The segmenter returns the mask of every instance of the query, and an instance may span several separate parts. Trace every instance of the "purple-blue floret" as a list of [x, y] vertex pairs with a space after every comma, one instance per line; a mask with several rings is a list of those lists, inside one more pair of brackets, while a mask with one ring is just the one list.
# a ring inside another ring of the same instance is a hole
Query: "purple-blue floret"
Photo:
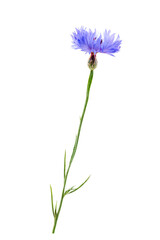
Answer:
[[119, 35], [115, 39], [115, 34], [111, 34], [111, 33], [110, 29], [108, 32], [106, 29], [102, 38], [102, 34], [98, 35], [95, 29], [94, 33], [92, 30], [86, 30], [86, 28], [82, 27], [79, 29], [76, 28], [76, 29], [71, 36], [72, 36], [72, 43], [73, 43], [72, 47], [75, 49], [79, 49], [87, 53], [91, 53], [93, 52], [95, 54], [99, 52], [100, 53], [106, 53], [113, 56], [115, 55], [112, 55], [120, 50], [121, 41]]

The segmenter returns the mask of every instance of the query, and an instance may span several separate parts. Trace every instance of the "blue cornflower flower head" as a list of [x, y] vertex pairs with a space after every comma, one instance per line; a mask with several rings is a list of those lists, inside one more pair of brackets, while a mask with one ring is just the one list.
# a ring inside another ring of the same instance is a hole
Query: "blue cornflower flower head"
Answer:
[[113, 54], [119, 51], [122, 40], [121, 42], [119, 35], [115, 39], [115, 34], [111, 34], [111, 33], [110, 29], [109, 31], [105, 30], [103, 37], [102, 36], [101, 34], [98, 35], [95, 29], [94, 33], [92, 30], [86, 30], [86, 28], [82, 27], [79, 29], [76, 28], [76, 31], [71, 35], [72, 37], [72, 43], [73, 43], [72, 47], [75, 49], [79, 49], [84, 52], [87, 53], [91, 54], [88, 62], [88, 66], [93, 70], [97, 65], [96, 54], [99, 53], [106, 53], [112, 56], [114, 56]]

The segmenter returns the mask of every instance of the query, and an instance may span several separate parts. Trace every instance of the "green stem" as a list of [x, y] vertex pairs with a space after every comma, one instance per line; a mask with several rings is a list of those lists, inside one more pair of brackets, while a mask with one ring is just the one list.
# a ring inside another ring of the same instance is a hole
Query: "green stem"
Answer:
[[87, 89], [86, 94], [86, 98], [84, 107], [81, 118], [80, 117], [80, 122], [77, 135], [76, 138], [73, 149], [68, 168], [64, 178], [64, 182], [61, 198], [59, 206], [58, 211], [59, 212], [55, 213], [54, 222], [53, 230], [52, 233], [55, 233], [55, 230], [57, 222], [62, 205], [65, 194], [65, 188], [66, 184], [69, 171], [73, 160], [77, 149], [80, 133], [82, 124], [86, 109], [89, 97], [90, 89], [93, 77], [93, 70], [91, 70], [90, 73], [88, 81]]

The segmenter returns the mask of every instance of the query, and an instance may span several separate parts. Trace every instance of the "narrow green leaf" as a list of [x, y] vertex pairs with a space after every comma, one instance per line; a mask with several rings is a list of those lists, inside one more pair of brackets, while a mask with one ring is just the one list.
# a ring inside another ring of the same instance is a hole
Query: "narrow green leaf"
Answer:
[[80, 185], [80, 186], [70, 191], [69, 192], [68, 194], [72, 193], [78, 190], [79, 189], [89, 180], [90, 176]]
[[66, 172], [66, 151], [65, 149], [64, 160], [64, 178], [65, 180]]
[[54, 207], [53, 200], [53, 194], [51, 184], [50, 186], [51, 195], [51, 199], [52, 211], [54, 217], [55, 215]]
[[64, 196], [70, 193], [70, 191], [74, 190], [74, 186], [69, 189], [65, 191]]

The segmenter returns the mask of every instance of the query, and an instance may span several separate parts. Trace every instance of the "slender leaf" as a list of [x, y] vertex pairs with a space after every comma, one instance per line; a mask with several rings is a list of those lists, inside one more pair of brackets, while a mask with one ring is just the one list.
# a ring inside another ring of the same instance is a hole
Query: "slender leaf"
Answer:
[[70, 193], [70, 191], [74, 190], [74, 186], [69, 189], [65, 191], [64, 196]]
[[53, 194], [51, 184], [50, 186], [51, 195], [51, 199], [52, 211], [54, 217], [55, 215], [54, 207], [53, 200]]
[[68, 194], [72, 193], [78, 190], [79, 189], [89, 180], [90, 176], [80, 185], [80, 186], [70, 191], [69, 192]]

